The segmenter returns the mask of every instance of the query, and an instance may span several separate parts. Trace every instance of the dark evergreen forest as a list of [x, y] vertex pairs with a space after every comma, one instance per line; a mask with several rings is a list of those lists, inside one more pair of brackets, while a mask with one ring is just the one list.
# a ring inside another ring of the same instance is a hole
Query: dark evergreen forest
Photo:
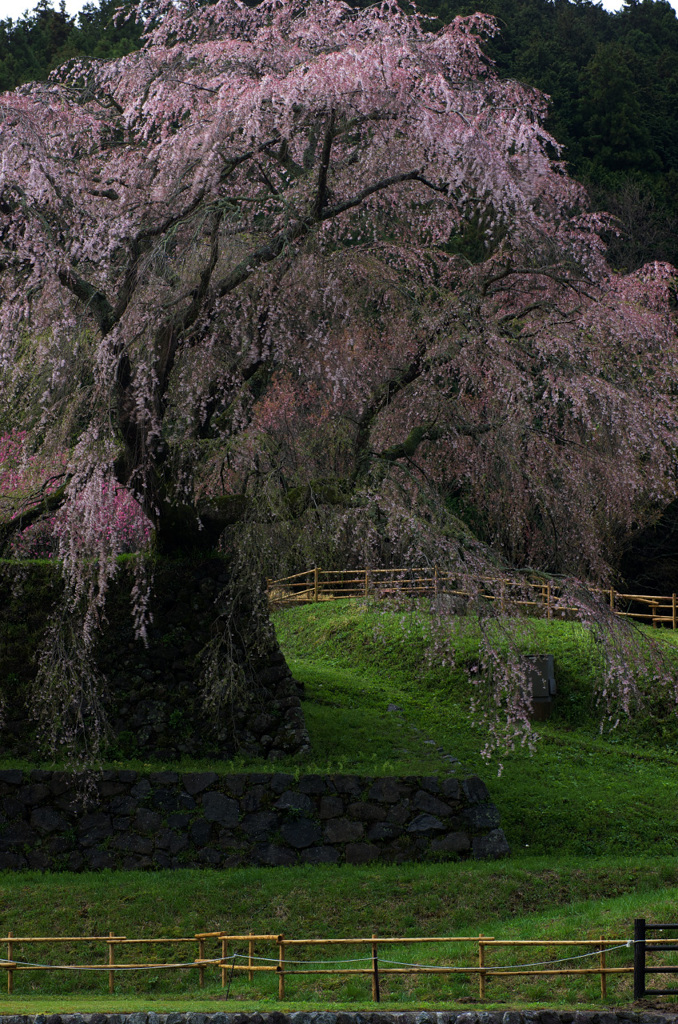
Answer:
[[64, 2], [55, 8], [49, 0], [39, 0], [32, 12], [17, 20], [8, 19], [0, 20], [0, 91], [9, 90], [28, 81], [45, 79], [51, 70], [73, 57], [89, 56], [103, 59], [122, 56], [138, 47], [140, 42], [139, 30], [134, 20], [114, 24], [114, 14], [121, 5], [119, 0], [100, 0], [99, 4], [89, 2], [75, 18], [66, 13]]
[[[422, 0], [419, 9], [436, 17], [434, 26], [479, 8], [497, 17], [502, 33], [485, 47], [502, 74], [538, 88], [551, 95], [550, 130], [562, 145], [570, 173], [588, 185], [595, 208], [610, 210], [618, 219], [621, 235], [610, 239], [609, 259], [616, 269], [631, 270], [654, 258], [678, 263], [678, 17], [667, 0], [627, 0], [622, 10], [614, 15], [587, 0]], [[8, 90], [28, 81], [45, 78], [54, 67], [75, 56], [104, 58], [124, 55], [139, 46], [139, 29], [133, 21], [114, 23], [113, 16], [121, 0], [106, 0], [87, 4], [78, 17], [69, 17], [62, 5], [54, 9], [49, 0], [40, 0], [33, 12], [16, 21], [0, 20], [0, 90]]]

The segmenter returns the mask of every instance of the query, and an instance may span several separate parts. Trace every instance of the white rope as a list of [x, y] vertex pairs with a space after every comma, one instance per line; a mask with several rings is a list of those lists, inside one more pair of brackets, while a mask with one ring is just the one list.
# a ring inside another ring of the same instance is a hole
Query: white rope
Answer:
[[[149, 971], [168, 970], [179, 967], [208, 967], [212, 964], [216, 965], [223, 964], [227, 961], [236, 961], [236, 958], [264, 961], [268, 964], [280, 964], [278, 957], [268, 956], [249, 956], [245, 953], [231, 953], [227, 956], [223, 956], [213, 959], [204, 959], [198, 963], [194, 961], [187, 964], [154, 964], [138, 967], [127, 967], [123, 964], [114, 964], [103, 967], [68, 967], [57, 964], [34, 964], [30, 961], [20, 961], [4, 959], [0, 956], [0, 966], [33, 967], [45, 968], [51, 971]], [[285, 959], [285, 964], [306, 964], [310, 966], [324, 965], [330, 967], [334, 964], [360, 964], [372, 962], [372, 956], [360, 956], [353, 959], [338, 959], [338, 961], [296, 961], [296, 959]]]
[[83, 971], [107, 971], [152, 970], [197, 967], [220, 963], [222, 959], [207, 960], [200, 963], [195, 962], [151, 965], [131, 966], [122, 965], [92, 966], [73, 966], [44, 964], [0, 958], [0, 966], [7, 966], [10, 970], [12, 966], [29, 967], [58, 970]]
[[[197, 967], [224, 964], [225, 961], [233, 961], [237, 958], [241, 959], [262, 961], [278, 964], [279, 958], [270, 958], [253, 955], [240, 954], [236, 952], [226, 957], [204, 960], [197, 962], [135, 966], [116, 965], [96, 966], [80, 966], [48, 965], [30, 962], [0, 958], [0, 965], [7, 966], [31, 967], [56, 970], [109, 972], [115, 971], [152, 970]], [[546, 961], [512, 965], [482, 967], [485, 972], [512, 970], [531, 967], [546, 966], [599, 955], [601, 951], [597, 949], [587, 953]], [[331, 966], [335, 964], [372, 962], [373, 957], [369, 957], [323, 961], [299, 960], [285, 959], [283, 964], [299, 964], [309, 966]], [[378, 963], [405, 967], [424, 968], [433, 971], [448, 971], [448, 967], [438, 965], [414, 963], [390, 960], [379, 956]], [[612, 947], [605, 948], [604, 952], [611, 952], [624, 948], [631, 948], [635, 940], [630, 939], [626, 942]]]
[[[494, 966], [483, 966], [483, 970], [487, 972], [505, 970], [511, 970], [530, 967], [544, 966], [576, 960], [599, 955], [602, 950], [594, 950], [587, 953], [546, 961], [521, 964], [516, 965]], [[418, 968], [427, 968], [433, 970], [446, 970], [446, 968], [434, 965], [411, 963], [390, 960], [380, 957], [378, 962], [395, 965]], [[611, 952], [623, 948], [630, 948], [635, 940], [630, 940], [617, 946], [605, 948], [604, 952]]]

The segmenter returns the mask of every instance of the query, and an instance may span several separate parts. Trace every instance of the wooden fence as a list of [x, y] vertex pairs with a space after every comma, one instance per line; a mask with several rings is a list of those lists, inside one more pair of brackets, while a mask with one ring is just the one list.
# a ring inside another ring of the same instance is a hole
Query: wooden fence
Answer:
[[[13, 994], [15, 972], [69, 970], [98, 971], [108, 975], [108, 991], [113, 994], [116, 973], [140, 970], [197, 970], [199, 987], [204, 987], [206, 971], [216, 971], [224, 988], [236, 973], [247, 972], [249, 982], [259, 973], [273, 973], [277, 976], [279, 1000], [285, 999], [285, 980], [292, 976], [363, 976], [371, 982], [372, 1000], [380, 1001], [380, 977], [428, 974], [477, 976], [479, 999], [485, 999], [490, 978], [557, 976], [599, 976], [601, 1000], [606, 997], [608, 978], [633, 973], [633, 943], [625, 938], [504, 940], [491, 936], [381, 937], [293, 939], [280, 934], [257, 934], [235, 935], [222, 931], [199, 933], [187, 938], [130, 938], [112, 933], [100, 936], [58, 937], [38, 937], [16, 936], [10, 931], [0, 942], [7, 945], [7, 958], [0, 963], [7, 971], [7, 992]], [[59, 964], [34, 962], [23, 950], [40, 944], [102, 944], [102, 956], [98, 963]], [[124, 946], [145, 947], [151, 945], [194, 945], [196, 957], [178, 962], [121, 960], [118, 953]], [[419, 947], [434, 943], [448, 947], [438, 951], [435, 963], [404, 962], [390, 957], [398, 956], [397, 947]], [[365, 957], [352, 953], [350, 959], [313, 959], [320, 947], [365, 949]], [[531, 951], [542, 950], [536, 962], [499, 964], [494, 953], [499, 950], [512, 951], [512, 955], [501, 956], [500, 961], [532, 960]], [[616, 959], [629, 959], [627, 964], [609, 966], [608, 953], [627, 950]], [[646, 939], [646, 946], [665, 941]], [[567, 965], [574, 960], [578, 966]]]
[[[470, 591], [462, 587], [458, 576], [435, 567], [402, 570], [384, 569], [324, 570], [316, 567], [284, 578], [267, 580], [267, 591], [270, 603], [275, 606], [282, 606], [350, 598], [380, 598], [437, 596], [444, 594], [464, 600], [472, 596]], [[478, 588], [474, 596], [499, 603], [507, 610], [532, 610], [532, 614], [553, 618], [577, 616], [579, 609], [564, 602], [560, 588], [550, 581], [495, 578], [486, 577], [474, 581]], [[675, 593], [670, 596], [660, 596], [622, 593], [613, 589], [590, 588], [590, 592], [604, 600], [616, 615], [641, 621], [656, 627], [678, 628], [678, 599]]]

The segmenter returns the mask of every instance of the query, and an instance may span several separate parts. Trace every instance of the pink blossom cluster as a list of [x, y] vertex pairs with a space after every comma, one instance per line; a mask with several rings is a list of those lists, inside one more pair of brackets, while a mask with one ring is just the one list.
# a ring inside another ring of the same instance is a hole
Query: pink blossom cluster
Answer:
[[[498, 27], [486, 14], [456, 19], [439, 31], [392, 0], [357, 9], [337, 0], [216, 0], [144, 0], [136, 6], [147, 32], [142, 50], [111, 61], [76, 59], [43, 81], [0, 96], [0, 403], [32, 405], [24, 451], [41, 453], [34, 465], [5, 440], [7, 481], [27, 491], [9, 514], [33, 507], [51, 473], [67, 474], [66, 502], [52, 526], [72, 597], [95, 608], [82, 634], [90, 636], [120, 551], [144, 545], [152, 523], [159, 552], [212, 551], [238, 516], [290, 532], [292, 520], [322, 545], [334, 536], [348, 551], [406, 565], [426, 559], [464, 569], [483, 560], [609, 581], [623, 541], [678, 495], [676, 476], [678, 345], [675, 269], [658, 263], [623, 277], [607, 266], [601, 234], [609, 219], [588, 213], [585, 192], [553, 157], [560, 148], [544, 127], [547, 97], [497, 75], [481, 45]], [[484, 674], [497, 680], [492, 702], [508, 716], [507, 734], [524, 737], [525, 704], [520, 671], [498, 662], [488, 643]], [[608, 695], [624, 685], [610, 655]], [[67, 466], [49, 461], [68, 448]]]
[[[0, 499], [13, 504], [12, 518], [18, 517], [33, 506], [42, 495], [52, 493], [61, 481], [68, 459], [62, 454], [52, 461], [52, 472], [47, 474], [37, 455], [29, 455], [26, 450], [27, 432], [16, 432], [0, 436]], [[120, 553], [130, 553], [145, 549], [150, 541], [152, 526], [128, 491], [115, 484], [102, 484], [102, 500], [98, 507], [96, 528], [109, 545]], [[65, 510], [61, 509], [55, 515], [47, 515], [14, 535], [11, 545], [12, 556], [19, 558], [53, 558], [58, 556], [60, 538], [64, 535]], [[87, 551], [83, 542], [82, 553], [86, 555]]]

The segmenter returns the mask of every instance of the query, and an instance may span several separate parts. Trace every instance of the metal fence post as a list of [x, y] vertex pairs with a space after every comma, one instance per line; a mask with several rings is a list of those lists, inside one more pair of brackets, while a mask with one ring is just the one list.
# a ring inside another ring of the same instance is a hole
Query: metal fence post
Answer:
[[[373, 968], [372, 973], [372, 995], [373, 1001], [379, 1003], [380, 1001], [380, 991], [378, 967], [378, 962], [377, 945], [375, 941], [372, 942], [372, 964]], [[371, 939], [376, 940], [377, 936], [373, 934]]]
[[634, 1001], [642, 1000], [645, 996], [645, 968], [646, 964], [645, 960], [646, 952], [645, 940], [646, 930], [646, 919], [634, 919], [634, 969], [633, 973], [634, 983]]

